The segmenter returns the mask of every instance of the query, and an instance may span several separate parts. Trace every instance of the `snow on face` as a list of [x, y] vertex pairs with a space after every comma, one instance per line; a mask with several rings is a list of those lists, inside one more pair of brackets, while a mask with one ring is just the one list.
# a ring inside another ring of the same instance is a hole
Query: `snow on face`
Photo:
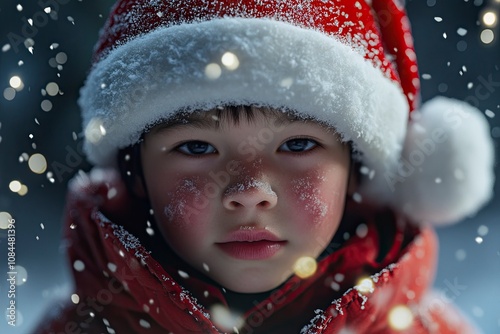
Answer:
[[322, 219], [326, 214], [328, 209], [328, 205], [321, 199], [321, 191], [319, 187], [315, 187], [315, 183], [324, 181], [324, 177], [319, 176], [315, 179], [311, 180], [311, 177], [303, 177], [292, 181], [293, 189], [295, 193], [298, 197], [298, 204], [303, 206], [305, 211], [311, 214], [313, 223], [316, 223]]
[[[177, 222], [181, 221], [186, 222], [190, 221], [189, 217], [191, 213], [197, 212], [196, 207], [203, 207], [204, 199], [202, 189], [199, 188], [198, 183], [195, 179], [183, 179], [178, 187], [174, 191], [167, 194], [168, 197], [172, 198], [172, 202], [166, 205], [163, 211], [167, 219], [173, 222]], [[191, 207], [186, 203], [193, 203], [193, 207]]]
[[[149, 197], [158, 227], [166, 241], [177, 254], [194, 267], [230, 290], [247, 293], [263, 292], [276, 287], [292, 274], [294, 263], [301, 257], [316, 258], [324, 249], [335, 233], [342, 217], [349, 169], [349, 151], [332, 132], [315, 122], [299, 120], [289, 121], [284, 128], [269, 127], [275, 116], [259, 113], [254, 119], [218, 127], [185, 123], [148, 132], [142, 145], [143, 168]], [[265, 139], [265, 143], [259, 140], [258, 133], [271, 128], [275, 129]], [[246, 154], [251, 146], [253, 154]]]
[[234, 185], [226, 189], [225, 193], [226, 197], [236, 193], [239, 193], [247, 191], [250, 189], [254, 188], [260, 191], [262, 191], [272, 196], [276, 197], [276, 193], [272, 190], [271, 186], [268, 182], [264, 182], [254, 179], [249, 179], [242, 183], [237, 183]]

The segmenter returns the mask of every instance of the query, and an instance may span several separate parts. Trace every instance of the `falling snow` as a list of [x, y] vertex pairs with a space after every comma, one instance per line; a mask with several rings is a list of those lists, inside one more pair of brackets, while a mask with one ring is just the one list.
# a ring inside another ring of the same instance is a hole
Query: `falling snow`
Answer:
[[492, 111], [488, 109], [486, 109], [485, 112], [486, 116], [490, 117], [488, 118], [493, 118], [495, 117], [495, 113]]
[[467, 29], [462, 28], [458, 28], [457, 33], [459, 35], [463, 37], [464, 36], [467, 34]]

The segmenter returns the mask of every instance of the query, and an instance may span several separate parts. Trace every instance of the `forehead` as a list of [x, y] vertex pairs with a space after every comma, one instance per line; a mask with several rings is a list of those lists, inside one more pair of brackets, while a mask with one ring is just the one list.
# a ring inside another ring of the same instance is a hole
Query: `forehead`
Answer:
[[185, 127], [197, 129], [213, 129], [217, 130], [226, 127], [237, 126], [241, 123], [251, 124], [259, 121], [263, 121], [267, 123], [272, 123], [277, 126], [285, 125], [297, 122], [308, 122], [319, 123], [314, 121], [310, 118], [290, 111], [274, 109], [268, 107], [248, 106], [230, 106], [228, 107], [223, 107], [206, 111], [180, 112], [173, 117], [162, 121], [151, 127], [147, 132], [157, 133], [168, 129], [172, 129], [181, 127]]

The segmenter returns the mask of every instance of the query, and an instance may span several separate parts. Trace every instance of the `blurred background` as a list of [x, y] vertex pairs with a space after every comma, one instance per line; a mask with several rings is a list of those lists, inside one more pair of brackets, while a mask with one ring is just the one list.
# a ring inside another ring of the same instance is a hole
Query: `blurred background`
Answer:
[[[78, 171], [91, 168], [80, 153], [82, 139], [79, 113], [76, 101], [90, 64], [91, 53], [100, 28], [108, 14], [113, 0], [90, 1], [86, 0], [2, 0], [0, 9], [0, 154], [0, 333], [30, 333], [52, 299], [58, 296], [71, 296], [72, 285], [64, 254], [60, 252], [61, 225], [67, 181]], [[422, 84], [422, 100], [426, 101], [437, 94], [465, 100], [479, 108], [491, 124], [491, 134], [496, 144], [497, 157], [500, 132], [500, 31], [497, 23], [500, 12], [500, 0], [415, 0], [405, 2], [413, 28]], [[435, 287], [443, 292], [486, 333], [500, 333], [500, 221], [500, 199], [498, 195], [480, 213], [456, 225], [438, 229], [441, 246]], [[8, 305], [7, 266], [7, 237], [6, 222], [11, 216], [16, 222], [16, 259], [18, 278], [16, 290], [17, 327], [8, 326], [3, 315]]]

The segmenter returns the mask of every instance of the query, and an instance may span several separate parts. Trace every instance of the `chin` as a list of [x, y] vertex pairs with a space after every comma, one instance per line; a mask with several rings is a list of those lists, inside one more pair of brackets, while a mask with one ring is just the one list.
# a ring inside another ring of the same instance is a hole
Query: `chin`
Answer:
[[265, 275], [248, 275], [242, 274], [241, 276], [236, 278], [229, 281], [226, 279], [218, 282], [227, 289], [237, 293], [244, 293], [249, 294], [262, 293], [270, 291], [278, 287], [283, 283], [284, 283], [289, 276], [283, 278], [283, 279], [272, 277], [265, 277]]

